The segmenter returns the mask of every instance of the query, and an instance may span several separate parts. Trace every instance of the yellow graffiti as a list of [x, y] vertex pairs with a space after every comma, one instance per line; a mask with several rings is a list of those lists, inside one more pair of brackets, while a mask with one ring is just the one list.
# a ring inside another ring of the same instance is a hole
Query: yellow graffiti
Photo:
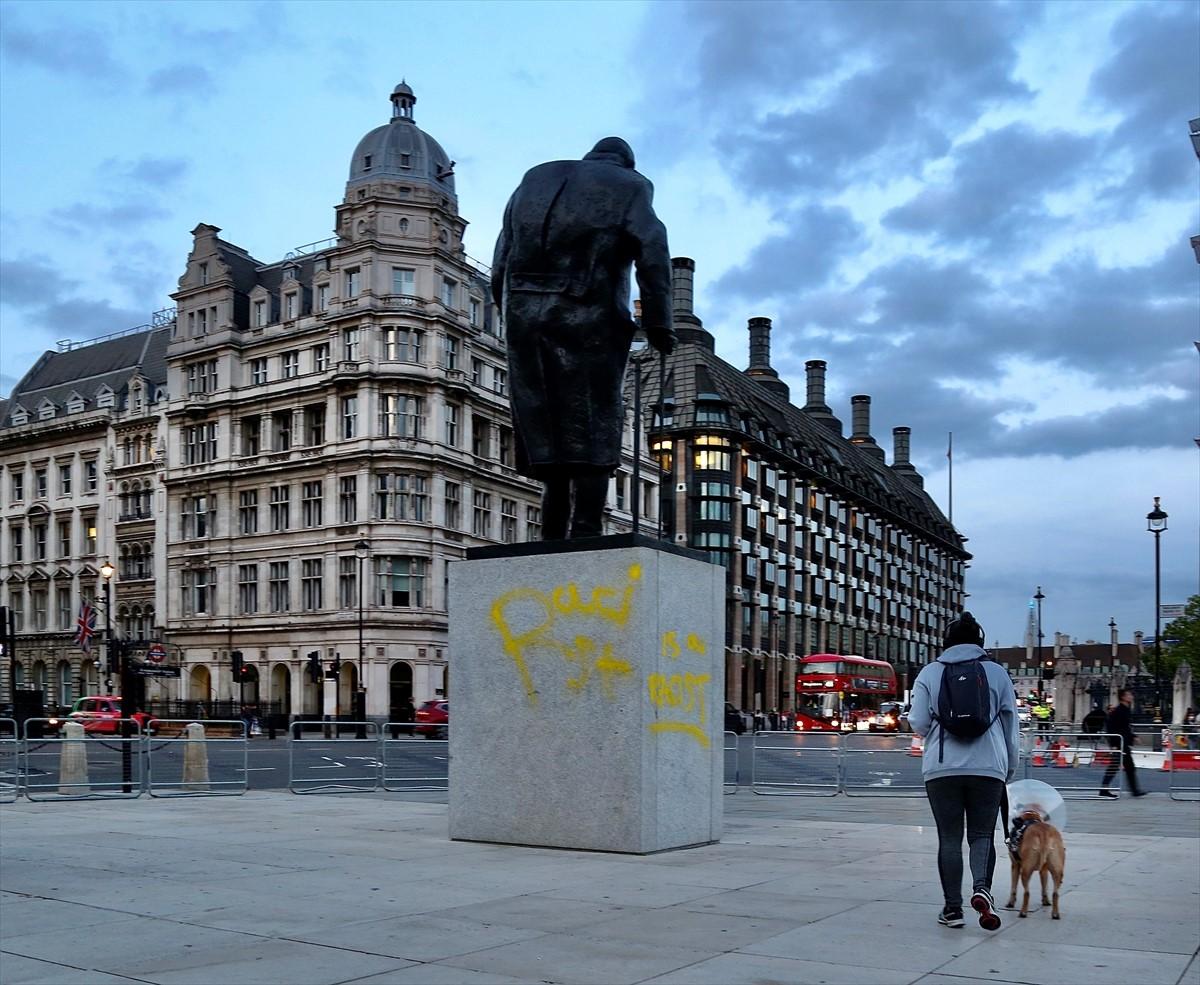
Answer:
[[[646, 680], [650, 702], [660, 709], [672, 709], [677, 718], [651, 723], [650, 728], [653, 732], [678, 731], [696, 738], [705, 749], [709, 746], [709, 739], [701, 727], [706, 720], [705, 688], [711, 683], [711, 674], [696, 674], [690, 673], [668, 675], [657, 673], [649, 674]], [[685, 717], [690, 718], [694, 717], [695, 721], [684, 721]]]
[[698, 654], [703, 655], [707, 653], [707, 645], [696, 633], [689, 633], [686, 640], [686, 645], [689, 650]]
[[[516, 588], [498, 597], [491, 606], [490, 616], [501, 637], [503, 648], [516, 666], [528, 699], [532, 705], [537, 705], [537, 691], [529, 671], [528, 658], [535, 649], [547, 649], [579, 667], [576, 676], [567, 682], [574, 691], [584, 688], [593, 671], [597, 672], [606, 693], [611, 697], [614, 676], [633, 674], [631, 664], [613, 654], [612, 643], [597, 647], [595, 640], [587, 636], [576, 636], [570, 644], [555, 639], [551, 632], [560, 616], [585, 616], [597, 618], [624, 629], [630, 617], [634, 592], [642, 574], [640, 565], [634, 564], [627, 571], [628, 582], [624, 587], [596, 586], [585, 600], [574, 582], [556, 586], [548, 593], [530, 588]], [[541, 608], [541, 617], [532, 628], [524, 632], [514, 631], [510, 614], [514, 605], [524, 602]]]
[[661, 654], [672, 659], [677, 659], [681, 656], [682, 651], [678, 642], [678, 634], [674, 631], [669, 631], [663, 635], [661, 650]]

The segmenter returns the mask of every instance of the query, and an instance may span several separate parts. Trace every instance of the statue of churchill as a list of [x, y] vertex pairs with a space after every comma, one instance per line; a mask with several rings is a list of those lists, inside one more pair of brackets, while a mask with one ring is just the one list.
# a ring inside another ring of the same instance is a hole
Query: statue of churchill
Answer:
[[649, 343], [666, 355], [676, 342], [671, 323], [671, 266], [665, 227], [653, 211], [653, 185], [634, 169], [634, 153], [622, 138], [606, 137], [580, 161], [552, 161], [529, 170], [509, 200], [494, 254], [492, 292], [505, 324], [518, 471], [544, 483], [542, 506], [543, 540], [599, 536], [609, 476], [619, 464], [623, 418], [622, 382], [636, 326], [630, 312], [630, 269], [636, 265], [643, 327]]

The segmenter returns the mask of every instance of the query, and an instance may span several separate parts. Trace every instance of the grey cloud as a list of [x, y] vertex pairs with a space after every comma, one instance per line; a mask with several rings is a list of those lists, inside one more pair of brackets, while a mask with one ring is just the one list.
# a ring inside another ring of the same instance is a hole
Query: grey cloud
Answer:
[[77, 287], [78, 282], [67, 278], [47, 258], [35, 256], [16, 259], [0, 259], [0, 302], [18, 308], [27, 308], [45, 303], [46, 298], [72, 291]]
[[956, 150], [954, 171], [944, 183], [926, 188], [911, 200], [883, 216], [883, 225], [902, 231], [932, 235], [941, 240], [953, 242], [984, 242], [996, 253], [1034, 242], [1063, 221], [1050, 217], [1043, 206], [1046, 194], [1073, 186], [1089, 174], [1096, 151], [1093, 139], [1061, 132], [1040, 133], [1021, 123], [990, 132]]
[[147, 78], [146, 85], [147, 92], [158, 95], [197, 94], [208, 94], [216, 88], [213, 76], [204, 66], [193, 63], [179, 63], [156, 70]]
[[[680, 78], [664, 88], [657, 79], [645, 108], [652, 151], [672, 153], [671, 139], [696, 140], [696, 133], [711, 133], [712, 149], [724, 158], [751, 196], [833, 187], [873, 166], [914, 174], [925, 161], [943, 155], [953, 132], [997, 101], [1024, 98], [1028, 91], [1011, 76], [1016, 63], [1016, 38], [1037, 18], [1040, 7], [949, 3], [736, 3], [669, 5], [656, 9], [637, 54], [657, 74], [661, 60], [653, 55], [669, 44], [671, 61], [679, 59], [679, 34], [696, 36], [694, 63], [678, 71]], [[755, 120], [746, 108], [764, 99], [801, 104]]]
[[1195, 162], [1187, 147], [1186, 123], [1197, 114], [1197, 94], [1200, 90], [1200, 59], [1197, 55], [1197, 39], [1200, 35], [1200, 7], [1193, 3], [1138, 3], [1113, 24], [1111, 37], [1118, 49], [1115, 55], [1092, 76], [1089, 94], [1099, 102], [1101, 110], [1121, 112], [1124, 120], [1113, 130], [1104, 147], [1108, 155], [1127, 154], [1134, 164], [1119, 197], [1195, 194]]
[[129, 181], [138, 186], [139, 190], [147, 186], [157, 189], [165, 189], [177, 184], [191, 164], [183, 157], [156, 157], [149, 155], [144, 155], [133, 161], [110, 158], [104, 161], [99, 168], [101, 176], [106, 180]]
[[167, 210], [153, 202], [133, 200], [109, 205], [97, 205], [81, 203], [53, 210], [49, 214], [50, 221], [65, 231], [84, 231], [88, 232], [126, 230], [138, 228], [169, 215]]
[[798, 290], [823, 283], [842, 258], [863, 243], [862, 229], [845, 208], [806, 205], [782, 211], [773, 221], [786, 227], [783, 231], [770, 237], [757, 246], [745, 264], [726, 273], [716, 284], [718, 294], [738, 296], [759, 296]]
[[13, 16], [11, 12], [5, 16], [8, 22], [0, 35], [0, 50], [10, 59], [39, 67], [56, 74], [64, 73], [79, 76], [90, 82], [105, 81], [113, 82], [123, 79], [126, 74], [125, 69], [112, 53], [107, 35], [99, 30], [90, 27], [68, 26], [60, 23], [38, 30], [19, 24], [12, 24]]

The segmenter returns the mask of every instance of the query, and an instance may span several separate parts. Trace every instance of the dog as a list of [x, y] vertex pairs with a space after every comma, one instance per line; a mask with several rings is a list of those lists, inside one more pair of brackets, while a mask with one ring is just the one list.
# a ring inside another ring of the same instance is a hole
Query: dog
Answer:
[[[1011, 893], [1005, 908], [1012, 910], [1015, 904], [1019, 879], [1024, 889], [1024, 897], [1019, 917], [1027, 918], [1030, 899], [1029, 881], [1034, 871], [1040, 874], [1043, 906], [1051, 906], [1052, 919], [1060, 919], [1059, 892], [1064, 876], [1066, 853], [1062, 835], [1037, 808], [1025, 809], [1013, 822], [1012, 835], [1006, 840], [1011, 860]], [[1048, 877], [1054, 880], [1053, 898], [1048, 898]]]

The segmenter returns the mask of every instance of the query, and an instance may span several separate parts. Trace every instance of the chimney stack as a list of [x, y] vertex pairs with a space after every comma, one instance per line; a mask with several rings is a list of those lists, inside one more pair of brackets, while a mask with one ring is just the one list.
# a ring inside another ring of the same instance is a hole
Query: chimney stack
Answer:
[[881, 461], [885, 460], [885, 454], [875, 441], [870, 432], [870, 409], [871, 399], [869, 395], [860, 394], [852, 396], [851, 400], [852, 408], [852, 429], [851, 442]]
[[790, 400], [790, 389], [786, 383], [779, 379], [777, 371], [772, 368], [770, 360], [770, 335], [772, 324], [771, 319], [762, 316], [749, 319], [748, 328], [750, 337], [749, 346], [750, 361], [745, 373], [765, 389], [786, 401]]
[[910, 458], [910, 446], [911, 428], [904, 426], [893, 427], [894, 450], [892, 468], [895, 472], [923, 489], [923, 479], [911, 463]]
[[841, 422], [833, 414], [825, 399], [825, 384], [826, 364], [824, 360], [813, 359], [806, 362], [806, 403], [803, 410], [815, 419], [841, 436], [842, 430]]
[[698, 344], [711, 351], [715, 351], [715, 341], [712, 335], [703, 328], [702, 320], [694, 314], [694, 280], [695, 260], [687, 257], [674, 257], [671, 262], [672, 266], [672, 319], [679, 342]]

